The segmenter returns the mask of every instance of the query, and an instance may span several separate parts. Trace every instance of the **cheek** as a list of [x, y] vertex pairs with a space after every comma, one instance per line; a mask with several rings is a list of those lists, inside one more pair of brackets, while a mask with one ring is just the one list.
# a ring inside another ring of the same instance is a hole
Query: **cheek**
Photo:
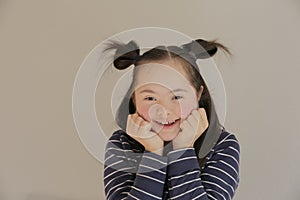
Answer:
[[149, 111], [149, 106], [143, 105], [137, 105], [136, 108], [138, 114], [144, 118], [144, 120], [148, 121], [148, 122], [152, 121], [150, 120]]
[[185, 102], [180, 105], [181, 113], [181, 117], [182, 119], [186, 119], [193, 109], [198, 109], [198, 103], [195, 101], [187, 101], [189, 102]]

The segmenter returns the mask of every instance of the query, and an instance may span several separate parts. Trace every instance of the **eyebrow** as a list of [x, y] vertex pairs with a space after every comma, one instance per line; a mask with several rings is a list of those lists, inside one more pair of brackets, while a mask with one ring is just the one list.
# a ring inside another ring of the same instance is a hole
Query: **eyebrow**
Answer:
[[[187, 90], [178, 88], [179, 89], [175, 89], [171, 91], [170, 90], [170, 94], [172, 91], [172, 93], [177, 92], [187, 92]], [[140, 94], [143, 93], [154, 93], [156, 92], [150, 89], [144, 89], [146, 90], [141, 90], [143, 91], [139, 92]]]

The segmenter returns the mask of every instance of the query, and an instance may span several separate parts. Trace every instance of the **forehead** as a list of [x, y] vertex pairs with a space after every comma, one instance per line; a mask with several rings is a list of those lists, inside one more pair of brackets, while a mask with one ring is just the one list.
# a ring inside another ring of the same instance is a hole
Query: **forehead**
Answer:
[[178, 63], [173, 62], [169, 63], [163, 62], [165, 63], [148, 63], [142, 64], [137, 66], [137, 69], [135, 79], [135, 89], [139, 88], [143, 86], [154, 84], [163, 86], [168, 89], [172, 90], [180, 88], [185, 88], [190, 87], [189, 81], [187, 80], [187, 76], [185, 71], [182, 66]]

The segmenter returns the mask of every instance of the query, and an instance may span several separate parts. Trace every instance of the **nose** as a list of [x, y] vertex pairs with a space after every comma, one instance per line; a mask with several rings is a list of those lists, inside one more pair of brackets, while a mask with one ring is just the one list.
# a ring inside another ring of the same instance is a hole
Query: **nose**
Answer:
[[152, 120], [153, 119], [165, 120], [170, 113], [170, 110], [164, 106], [160, 104], [155, 104], [151, 106], [149, 110], [149, 114]]

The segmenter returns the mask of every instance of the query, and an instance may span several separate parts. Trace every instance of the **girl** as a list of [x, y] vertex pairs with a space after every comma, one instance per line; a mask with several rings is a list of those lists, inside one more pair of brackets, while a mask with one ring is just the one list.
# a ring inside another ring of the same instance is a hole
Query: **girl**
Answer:
[[180, 46], [161, 46], [151, 49], [140, 55], [140, 50], [136, 43], [132, 41], [127, 44], [112, 42], [108, 48], [110, 50], [116, 50], [114, 58], [114, 66], [118, 69], [123, 70], [134, 64], [132, 84], [121, 104], [117, 114], [117, 123], [122, 129], [114, 132], [107, 144], [106, 149], [104, 168], [104, 179], [106, 198], [111, 200], [126, 199], [181, 199], [185, 200], [198, 199], [232, 199], [239, 182], [239, 143], [234, 135], [227, 132], [219, 122], [212, 99], [196, 62], [197, 59], [203, 59], [211, 57], [221, 48], [229, 53], [228, 49], [220, 43], [199, 39]]

